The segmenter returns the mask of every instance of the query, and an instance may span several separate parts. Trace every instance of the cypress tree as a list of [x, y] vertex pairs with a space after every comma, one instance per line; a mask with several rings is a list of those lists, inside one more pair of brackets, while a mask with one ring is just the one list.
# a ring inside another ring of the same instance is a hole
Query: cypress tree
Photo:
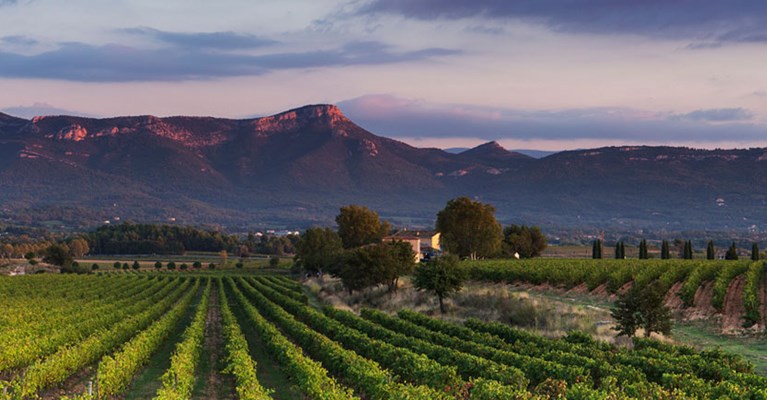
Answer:
[[685, 242], [684, 249], [684, 259], [693, 259], [693, 251], [691, 241], [690, 242], [689, 240]]
[[616, 242], [615, 249], [615, 259], [621, 259], [622, 257], [621, 258], [620, 246], [621, 242]]
[[598, 239], [593, 242], [592, 253], [592, 258], [595, 259], [601, 259], [602, 257], [602, 251], [601, 240]]
[[623, 241], [621, 241], [620, 244], [620, 253], [621, 259], [625, 259], [625, 245]]
[[645, 239], [640, 240], [639, 251], [639, 259], [648, 259], [648, 252], [647, 243]]
[[755, 241], [752, 245], [751, 258], [751, 260], [756, 261], [758, 261], [760, 257], [759, 254], [759, 250], [758, 245]]
[[726, 261], [727, 260], [738, 260], [737, 248], [735, 242], [732, 242], [732, 243], [727, 252], [725, 256]]
[[661, 251], [661, 258], [664, 259], [670, 259], [669, 244], [667, 240], [663, 240], [662, 242]]
[[706, 250], [707, 256], [705, 257], [709, 260], [714, 260], [715, 258], [715, 249], [714, 244], [712, 240], [710, 240], [707, 245], [707, 252]]

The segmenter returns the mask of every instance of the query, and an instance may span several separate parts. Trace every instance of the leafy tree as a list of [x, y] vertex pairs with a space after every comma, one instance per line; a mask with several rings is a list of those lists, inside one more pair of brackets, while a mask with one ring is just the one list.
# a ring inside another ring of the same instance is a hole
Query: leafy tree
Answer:
[[192, 265], [193, 268], [196, 269], [201, 269], [202, 265], [200, 261], [195, 261]]
[[731, 246], [729, 248], [726, 253], [725, 258], [727, 260], [738, 260], [738, 256], [737, 249], [735, 242], [732, 242]]
[[71, 267], [73, 262], [73, 259], [69, 252], [68, 248], [62, 245], [58, 244], [53, 244], [46, 249], [43, 258], [43, 262], [49, 263], [63, 268], [62, 269], [67, 269]]
[[443, 300], [456, 292], [460, 291], [467, 277], [467, 271], [460, 264], [458, 258], [453, 255], [444, 255], [433, 259], [428, 263], [423, 263], [417, 266], [414, 272], [413, 279], [414, 286], [417, 290], [430, 292], [434, 294], [438, 297], [441, 314], [446, 312]]
[[340, 208], [340, 212], [335, 220], [338, 226], [338, 233], [345, 249], [360, 247], [367, 244], [379, 243], [382, 239], [391, 229], [391, 225], [387, 222], [381, 222], [377, 213], [363, 206], [355, 205], [349, 205]]
[[531, 258], [539, 256], [547, 246], [547, 238], [542, 233], [539, 227], [535, 226], [528, 227], [524, 225], [520, 226], [516, 225], [511, 225], [503, 229], [503, 236], [502, 249], [505, 256], [512, 257], [516, 252], [522, 258]]
[[216, 264], [214, 263], [209, 263], [208, 265], [208, 269], [212, 269], [211, 270], [216, 268]]
[[184, 271], [188, 269], [188, 264], [184, 263], [183, 262], [180, 266], [180, 270]]
[[441, 233], [440, 242], [444, 249], [461, 257], [467, 257], [473, 259], [495, 255], [500, 248], [502, 236], [501, 225], [495, 220], [495, 207], [464, 197], [459, 197], [448, 202], [445, 208], [437, 214], [436, 230]]
[[171, 261], [166, 264], [166, 268], [169, 270], [174, 270], [176, 269], [176, 265], [175, 262]]
[[666, 294], [662, 285], [658, 280], [648, 285], [632, 287], [628, 292], [620, 296], [611, 312], [612, 317], [617, 321], [617, 326], [612, 329], [618, 331], [618, 336], [634, 336], [637, 329], [643, 328], [645, 337], [649, 337], [652, 331], [669, 335], [672, 325], [671, 312], [669, 308], [665, 306], [664, 301]]
[[647, 243], [645, 239], [640, 240], [639, 249], [639, 259], [647, 259], [649, 258], [648, 249]]
[[158, 270], [160, 270], [162, 267], [162, 263], [159, 261], [157, 261], [154, 265], [154, 267]]
[[757, 243], [755, 241], [753, 244], [752, 242], [751, 259], [753, 261], [758, 261], [760, 257], [759, 254], [759, 248]]
[[312, 273], [323, 271], [327, 271], [335, 261], [338, 256], [343, 250], [343, 246], [341, 238], [336, 232], [328, 228], [309, 228], [304, 233], [296, 244], [296, 251], [295, 262], [302, 267], [306, 271]]
[[115, 261], [113, 265], [113, 268], [118, 269], [122, 268], [121, 267], [121, 263], [119, 261]]
[[140, 268], [140, 263], [139, 265], [138, 261], [134, 261], [132, 265], [132, 268], [135, 270], [139, 270]]
[[128, 263], [123, 263], [122, 265], [122, 269], [124, 270], [128, 270], [129, 268], [129, 267]]
[[602, 241], [598, 239], [593, 242], [592, 247], [592, 258], [595, 259], [601, 259], [602, 257]]
[[97, 263], [93, 263], [91, 267], [91, 270], [95, 270], [94, 271], [99, 269], [99, 265]]
[[72, 255], [77, 258], [81, 258], [90, 251], [89, 246], [87, 241], [81, 238], [72, 240], [69, 244], [69, 248]]
[[661, 249], [661, 259], [670, 259], [670, 251], [669, 244], [667, 240], [663, 240], [662, 242]]
[[411, 273], [415, 265], [415, 255], [410, 245], [406, 242], [396, 241], [361, 247], [353, 250], [349, 250], [336, 257], [335, 267], [330, 267], [330, 272], [335, 276], [340, 277], [345, 288], [351, 293], [355, 290], [360, 290], [372, 286], [383, 284], [388, 286], [389, 291], [396, 290], [398, 280], [400, 276]]
[[714, 260], [715, 258], [715, 248], [714, 244], [712, 240], [709, 240], [708, 245], [707, 243], [706, 258], [709, 260]]

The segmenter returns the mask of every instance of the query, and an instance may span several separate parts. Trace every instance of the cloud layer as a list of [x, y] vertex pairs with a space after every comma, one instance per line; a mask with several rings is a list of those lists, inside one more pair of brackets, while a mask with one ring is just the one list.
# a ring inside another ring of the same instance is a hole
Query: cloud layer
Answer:
[[9, 52], [0, 52], [0, 77], [57, 79], [86, 82], [173, 81], [193, 80], [226, 77], [261, 75], [276, 70], [330, 67], [357, 65], [376, 65], [428, 60], [439, 57], [460, 54], [460, 51], [441, 48], [428, 48], [412, 51], [398, 52], [388, 45], [375, 41], [350, 42], [338, 48], [300, 52], [273, 52], [255, 55], [217, 51], [223, 47], [230, 49], [246, 47], [265, 46], [275, 42], [245, 35], [239, 35], [226, 32], [215, 34], [173, 34], [165, 32], [141, 30], [142, 33], [174, 45], [157, 49], [149, 49], [114, 44], [95, 46], [83, 43], [61, 43], [57, 49], [33, 55], [26, 55]]
[[562, 140], [566, 141], [590, 139], [631, 142], [644, 141], [656, 143], [693, 142], [744, 142], [764, 139], [767, 126], [756, 122], [748, 122], [753, 116], [750, 111], [738, 108], [696, 110], [682, 114], [648, 112], [623, 108], [598, 108], [537, 111], [448, 104], [436, 104], [385, 95], [370, 95], [338, 103], [344, 112], [365, 128], [377, 133], [395, 137], [420, 138], [478, 138], [486, 141], [510, 139], [521, 140]]
[[359, 14], [378, 14], [385, 13], [426, 20], [470, 18], [520, 20], [543, 24], [557, 31], [599, 34], [636, 34], [640, 35], [721, 42], [767, 42], [767, 2], [756, 0], [702, 1], [695, 2], [658, 0], [643, 1], [629, 0], [570, 0], [566, 1], [552, 0], [478, 0], [469, 2], [461, 0], [375, 0], [359, 8]]

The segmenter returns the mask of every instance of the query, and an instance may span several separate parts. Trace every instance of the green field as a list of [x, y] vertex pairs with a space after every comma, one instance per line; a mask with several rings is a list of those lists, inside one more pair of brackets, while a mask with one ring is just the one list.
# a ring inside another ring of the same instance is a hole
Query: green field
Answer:
[[363, 308], [361, 315], [329, 307], [312, 307], [300, 284], [284, 276], [217, 271], [201, 273], [157, 273], [137, 272], [80, 276], [44, 275], [0, 278], [0, 351], [0, 373], [3, 398], [78, 396], [82, 398], [299, 398], [432, 399], [611, 398], [690, 397], [766, 398], [767, 378], [754, 373], [752, 364], [728, 353], [702, 351], [637, 338], [633, 350], [593, 341], [587, 335], [572, 333], [561, 339], [550, 339], [502, 324], [470, 319], [461, 324], [444, 321], [403, 309], [394, 315]]

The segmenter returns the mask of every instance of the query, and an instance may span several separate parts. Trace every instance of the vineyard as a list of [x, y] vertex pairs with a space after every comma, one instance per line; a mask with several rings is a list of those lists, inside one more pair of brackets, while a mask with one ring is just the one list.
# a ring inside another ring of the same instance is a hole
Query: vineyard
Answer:
[[[257, 399], [282, 398], [334, 399], [547, 399], [702, 398], [767, 399], [767, 378], [754, 373], [751, 365], [740, 358], [720, 351], [701, 351], [645, 339], [635, 339], [633, 349], [612, 346], [575, 331], [561, 339], [549, 339], [499, 323], [468, 319], [461, 325], [403, 309], [394, 316], [368, 308], [357, 314], [328, 307], [311, 306], [299, 283], [283, 276], [216, 273], [136, 273], [77, 276], [41, 275], [0, 279], [0, 390], [2, 399], [51, 398], [109, 399], [131, 397], [139, 375], [152, 364], [161, 348], [170, 344], [173, 349], [163, 373], [156, 378], [156, 389], [149, 398], [168, 399], [209, 398], [202, 370], [209, 355], [217, 354], [222, 368], [216, 372], [227, 378], [217, 383], [229, 387], [224, 398]], [[592, 289], [604, 284], [616, 292], [629, 280], [639, 283], [660, 279], [665, 285], [681, 287], [680, 296], [687, 299], [704, 282], [712, 281], [715, 294], [742, 275], [744, 292], [760, 289], [763, 270], [750, 263], [596, 263], [575, 261], [570, 264], [538, 262], [537, 267], [484, 263], [471, 266], [474, 277], [489, 280], [542, 282], [572, 287], [585, 283]], [[221, 333], [221, 346], [205, 345], [213, 324]], [[276, 372], [287, 377], [290, 388], [278, 385], [268, 377]], [[267, 354], [269, 363], [259, 361], [258, 354]], [[760, 318], [757, 296], [754, 319]]]
[[[763, 331], [767, 325], [767, 289], [765, 281], [767, 277], [765, 263], [761, 261], [657, 260], [622, 260], [536, 259], [532, 260], [498, 260], [465, 262], [473, 280], [494, 282], [544, 284], [565, 290], [580, 288], [585, 292], [603, 292], [614, 295], [629, 285], [644, 286], [654, 281], [660, 282], [667, 295], [667, 305], [681, 309], [693, 307], [711, 308], [714, 312], [725, 313], [736, 327], [751, 327]], [[725, 311], [728, 296], [731, 309]], [[707, 299], [706, 304], [701, 304], [703, 296]]]

